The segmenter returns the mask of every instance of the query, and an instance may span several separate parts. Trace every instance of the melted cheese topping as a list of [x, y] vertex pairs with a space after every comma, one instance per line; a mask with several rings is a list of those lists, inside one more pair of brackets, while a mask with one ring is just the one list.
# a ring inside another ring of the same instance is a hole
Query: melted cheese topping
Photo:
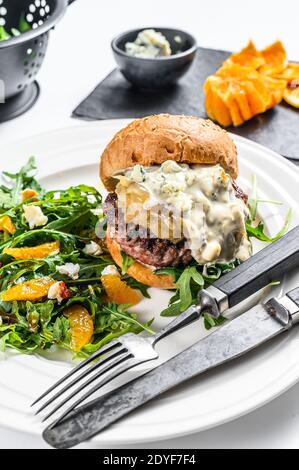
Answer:
[[192, 255], [199, 264], [231, 261], [237, 258], [243, 261], [251, 256], [251, 246], [246, 234], [245, 221], [248, 216], [248, 209], [243, 201], [235, 196], [231, 178], [220, 165], [211, 165], [207, 166], [179, 164], [170, 160], [165, 162], [161, 166], [145, 167], [139, 165], [127, 170], [121, 175], [116, 176], [119, 180], [116, 189], [118, 197], [118, 204], [125, 214], [125, 221], [150, 228], [151, 233], [160, 238], [170, 239], [175, 242], [186, 238], [186, 247], [191, 249]]

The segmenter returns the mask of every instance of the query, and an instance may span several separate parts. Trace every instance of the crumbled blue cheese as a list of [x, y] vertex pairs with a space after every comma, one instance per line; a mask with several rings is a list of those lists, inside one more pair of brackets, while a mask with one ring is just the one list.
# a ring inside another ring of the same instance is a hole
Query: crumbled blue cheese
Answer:
[[86, 244], [83, 250], [83, 251], [86, 255], [97, 256], [101, 255], [103, 253], [102, 249], [100, 245], [93, 241], [89, 242], [91, 243]]
[[47, 298], [53, 300], [57, 300], [59, 304], [62, 302], [63, 298], [61, 290], [61, 282], [59, 281], [51, 285], [48, 291]]
[[195, 260], [201, 264], [213, 262], [228, 262], [238, 257], [242, 262], [251, 255], [251, 246], [246, 234], [245, 220], [248, 216], [248, 208], [242, 200], [236, 197], [231, 178], [220, 165], [192, 165], [182, 164], [169, 160], [159, 166], [145, 167], [139, 165], [127, 170], [120, 176], [116, 176], [119, 180], [116, 189], [119, 205], [124, 211], [126, 221], [148, 227], [153, 235], [177, 241], [185, 238]]
[[88, 194], [87, 197], [87, 199], [90, 204], [94, 204], [97, 200], [95, 196], [96, 195], [90, 194]]
[[74, 280], [78, 279], [79, 276], [80, 266], [79, 264], [70, 263], [66, 263], [66, 264], [59, 266], [56, 267], [56, 269], [60, 274], [65, 275], [69, 277]]
[[102, 276], [109, 275], [111, 275], [120, 276], [120, 275], [117, 269], [114, 265], [109, 265], [105, 267], [101, 273]]
[[23, 208], [25, 219], [31, 229], [42, 226], [46, 225], [48, 221], [48, 217], [44, 215], [40, 207], [39, 206], [31, 205], [24, 205]]
[[142, 58], [154, 58], [166, 56], [170, 56], [172, 52], [168, 41], [164, 35], [160, 32], [156, 31], [153, 29], [147, 29], [140, 32], [134, 42], [126, 42], [125, 47], [126, 53], [132, 56]]

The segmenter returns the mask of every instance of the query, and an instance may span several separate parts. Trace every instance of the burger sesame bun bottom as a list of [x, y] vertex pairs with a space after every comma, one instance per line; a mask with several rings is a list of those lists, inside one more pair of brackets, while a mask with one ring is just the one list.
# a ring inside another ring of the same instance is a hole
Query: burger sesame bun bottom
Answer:
[[[127, 274], [143, 284], [153, 287], [164, 289], [176, 289], [174, 278], [170, 275], [158, 275], [153, 272], [150, 268], [137, 261], [136, 261], [127, 269]], [[106, 237], [106, 241], [108, 249], [114, 261], [118, 266], [122, 268], [122, 259], [121, 250], [119, 244], [107, 233]]]

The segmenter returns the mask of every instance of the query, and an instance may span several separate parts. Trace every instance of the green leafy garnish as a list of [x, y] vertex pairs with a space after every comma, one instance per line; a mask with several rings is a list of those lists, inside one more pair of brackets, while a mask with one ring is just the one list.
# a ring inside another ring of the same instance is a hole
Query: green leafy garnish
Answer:
[[251, 221], [246, 222], [246, 230], [249, 237], [254, 237], [261, 241], [270, 243], [278, 240], [287, 232], [291, 219], [292, 213], [291, 209], [289, 209], [286, 216], [285, 221], [281, 229], [275, 236], [271, 237], [267, 235], [264, 231], [264, 226], [263, 222], [260, 221], [257, 225], [252, 225]]
[[204, 320], [204, 325], [207, 330], [210, 330], [211, 328], [219, 326], [223, 324], [226, 320], [226, 318], [225, 317], [221, 315], [217, 318], [215, 318], [211, 315], [209, 313], [205, 313], [203, 314]]
[[133, 265], [135, 261], [134, 258], [133, 258], [125, 253], [126, 252], [121, 252], [122, 262], [122, 273], [125, 274], [126, 274], [129, 268], [129, 267]]
[[255, 175], [253, 175], [252, 182], [252, 192], [251, 196], [248, 201], [249, 211], [249, 217], [246, 223], [246, 229], [248, 237], [252, 237], [256, 238], [261, 241], [270, 243], [278, 240], [287, 232], [291, 219], [292, 213], [291, 209], [289, 209], [286, 216], [285, 221], [280, 231], [273, 237], [267, 235], [264, 230], [264, 223], [260, 220], [258, 220], [258, 204], [263, 203], [281, 205], [281, 202], [278, 201], [258, 199], [257, 190], [257, 180]]
[[156, 274], [165, 274], [172, 275], [176, 282], [176, 291], [169, 301], [168, 307], [161, 312], [161, 315], [170, 317], [178, 315], [189, 307], [197, 302], [197, 297], [200, 290], [207, 287], [224, 274], [232, 270], [241, 263], [237, 260], [230, 263], [225, 263], [211, 264], [203, 266], [195, 265], [184, 268], [162, 268], [155, 271]]

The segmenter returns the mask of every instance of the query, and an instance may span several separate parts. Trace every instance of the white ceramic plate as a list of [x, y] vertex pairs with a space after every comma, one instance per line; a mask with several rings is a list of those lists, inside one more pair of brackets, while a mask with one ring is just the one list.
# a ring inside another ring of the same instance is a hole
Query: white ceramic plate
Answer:
[[[92, 445], [100, 444], [104, 446], [160, 440], [191, 433], [215, 426], [247, 413], [273, 399], [299, 380], [299, 333], [295, 328], [267, 345], [240, 359], [191, 381], [185, 385], [164, 395], [108, 429], [92, 440]], [[31, 154], [36, 156], [39, 168], [39, 179], [49, 189], [57, 189], [80, 183], [99, 185], [98, 174], [98, 161], [101, 151], [116, 131], [128, 122], [117, 120], [67, 128], [36, 136], [1, 148], [1, 169], [17, 170]], [[0, 363], [0, 425], [30, 433], [40, 434], [43, 427], [38, 418], [34, 417], [28, 405], [58, 378], [64, 375], [71, 367], [64, 355], [56, 354], [41, 357], [8, 353]], [[282, 205], [260, 204], [260, 211], [271, 235], [279, 231], [289, 206], [293, 209], [292, 226], [299, 224], [298, 196], [299, 174], [295, 166], [273, 152], [240, 137], [234, 136], [240, 156], [240, 186], [246, 190], [250, 190], [252, 174], [257, 174], [260, 199], [282, 201]], [[158, 346], [162, 362], [206, 334], [200, 322], [167, 339]], [[167, 320], [159, 317], [159, 313], [166, 304], [170, 293], [152, 289], [152, 299], [143, 301], [137, 308], [143, 319], [155, 316], [154, 328], [160, 329]], [[275, 294], [299, 284], [299, 275], [290, 273], [279, 288], [274, 289]], [[132, 378], [139, 371], [131, 371], [127, 377]]]

